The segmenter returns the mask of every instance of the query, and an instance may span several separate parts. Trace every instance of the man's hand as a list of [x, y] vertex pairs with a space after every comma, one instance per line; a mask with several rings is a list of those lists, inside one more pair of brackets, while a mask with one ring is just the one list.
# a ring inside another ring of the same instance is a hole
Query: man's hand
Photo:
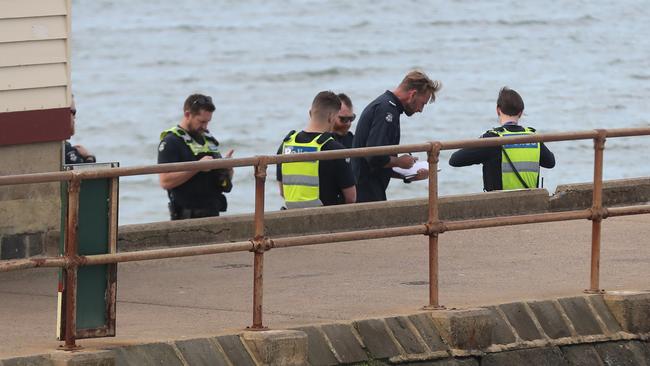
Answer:
[[406, 169], [410, 169], [415, 163], [417, 161], [417, 157], [410, 155], [405, 154], [400, 156], [396, 159], [396, 166], [400, 168]]
[[88, 157], [93, 155], [83, 146], [81, 145], [75, 145], [73, 146], [77, 151], [84, 159]]
[[[225, 158], [232, 158], [234, 151], [233, 149], [232, 149], [228, 151], [224, 157]], [[230, 168], [228, 174], [229, 172], [229, 177], [232, 181], [232, 179], [234, 175], [234, 169], [232, 168]]]
[[428, 178], [429, 172], [429, 170], [425, 168], [421, 169], [419, 169], [416, 176], [410, 179], [412, 181], [424, 180]]
[[[215, 160], [214, 159], [212, 156], [205, 155], [207, 156], [204, 156], [197, 161]], [[201, 171], [205, 172], [208, 172], [212, 169], [207, 168], [209, 169], [204, 169]]]

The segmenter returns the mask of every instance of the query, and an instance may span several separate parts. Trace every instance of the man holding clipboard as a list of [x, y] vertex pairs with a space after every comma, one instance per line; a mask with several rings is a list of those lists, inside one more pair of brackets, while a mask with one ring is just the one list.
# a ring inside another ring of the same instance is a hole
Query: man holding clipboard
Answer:
[[[430, 79], [427, 75], [420, 71], [415, 70], [408, 73], [402, 81], [394, 90], [385, 92], [367, 106], [362, 113], [355, 132], [353, 143], [353, 148], [394, 145], [398, 145], [400, 141], [400, 115], [403, 113], [409, 116], [423, 111], [425, 104], [435, 102], [435, 94], [441, 87], [441, 83]], [[357, 202], [385, 201], [387, 188], [391, 177], [404, 179], [404, 177], [394, 172], [392, 168], [410, 169], [415, 165], [417, 158], [407, 154], [399, 156], [381, 156], [359, 157], [352, 158], [352, 167], [357, 184]], [[417, 169], [415, 175], [410, 180], [420, 180], [428, 178], [428, 168]]]

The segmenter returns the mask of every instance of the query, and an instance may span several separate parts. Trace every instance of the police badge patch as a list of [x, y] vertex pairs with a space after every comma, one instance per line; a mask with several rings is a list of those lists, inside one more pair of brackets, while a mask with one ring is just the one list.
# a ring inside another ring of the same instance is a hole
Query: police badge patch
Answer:
[[385, 119], [387, 122], [391, 122], [393, 121], [393, 117], [392, 113], [388, 112], [386, 115]]
[[158, 149], [159, 152], [162, 152], [165, 148], [166, 142], [164, 141], [162, 141], [159, 146]]

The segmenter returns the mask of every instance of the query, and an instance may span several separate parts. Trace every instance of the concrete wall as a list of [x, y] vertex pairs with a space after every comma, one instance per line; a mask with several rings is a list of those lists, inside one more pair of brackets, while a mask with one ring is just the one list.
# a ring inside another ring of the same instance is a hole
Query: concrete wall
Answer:
[[[56, 247], [60, 221], [60, 183], [55, 183], [8, 186], [0, 186], [0, 259], [7, 259], [18, 258], [42, 254], [46, 247]], [[0, 175], [9, 175], [58, 170], [61, 162], [61, 142], [47, 142], [29, 145], [0, 146]]]
[[382, 318], [366, 319], [330, 324], [311, 325], [289, 330], [272, 330], [222, 335], [216, 337], [164, 342], [74, 353], [59, 353], [0, 361], [0, 366], [23, 364], [38, 365], [238, 365], [326, 366], [343, 365], [380, 365], [485, 366], [500, 365], [596, 366], [615, 365], [644, 366], [650, 365], [650, 292], [613, 292], [603, 295], [588, 295], [539, 301], [518, 302], [470, 309], [440, 310]]
[[[62, 158], [62, 140], [70, 128], [70, 114], [66, 108], [70, 105], [70, 0], [5, 0], [0, 7], [0, 89], [0, 127], [2, 134], [0, 141], [0, 175], [9, 175], [60, 170]], [[53, 247], [54, 240], [51, 234], [60, 228], [60, 196], [58, 183], [47, 184], [6, 186], [0, 187], [0, 259], [9, 259], [42, 254], [47, 246]]]
[[[427, 221], [427, 199], [414, 199], [283, 211], [268, 212], [265, 216], [266, 231], [269, 238], [325, 233], [422, 224]], [[591, 184], [570, 184], [559, 186], [552, 196], [544, 189], [493, 192], [441, 197], [439, 201], [439, 215], [442, 220], [455, 220], [582, 209], [591, 207]], [[253, 236], [253, 215], [231, 215], [223, 217], [120, 226], [119, 231], [118, 250], [135, 250], [139, 248], [162, 247], [250, 240]], [[613, 180], [604, 184], [604, 206], [642, 204], [650, 201], [650, 177], [639, 179]]]

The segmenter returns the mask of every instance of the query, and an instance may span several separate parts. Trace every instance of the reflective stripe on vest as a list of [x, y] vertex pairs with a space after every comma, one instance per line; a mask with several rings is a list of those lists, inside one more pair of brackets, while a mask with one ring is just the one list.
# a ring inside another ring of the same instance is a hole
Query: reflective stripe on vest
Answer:
[[[319, 179], [319, 160], [311, 161], [284, 163], [281, 166], [282, 182], [282, 187], [285, 200], [285, 204], [288, 209], [314, 207], [323, 206], [320, 200]], [[297, 131], [283, 143], [282, 150], [282, 154], [290, 154], [312, 152], [316, 152], [320, 151], [323, 145], [333, 138], [331, 136], [322, 143], [317, 143], [321, 135], [316, 136], [312, 141], [305, 143], [300, 143], [296, 142]]]
[[[522, 189], [526, 188], [517, 176], [512, 167], [513, 164], [519, 174], [529, 188], [537, 188], [539, 176], [540, 143], [530, 143], [508, 144], [503, 145], [501, 165], [502, 173], [502, 190]], [[500, 131], [492, 130], [492, 132], [502, 137], [528, 135], [536, 133], [525, 126], [525, 131], [514, 132], [506, 130]], [[512, 166], [506, 156], [506, 152], [512, 163]]]
[[209, 132], [205, 132], [201, 135], [204, 137], [204, 143], [200, 144], [189, 135], [186, 131], [179, 127], [176, 126], [163, 131], [160, 135], [161, 142], [168, 133], [172, 133], [181, 138], [190, 149], [195, 157], [201, 154], [208, 154], [216, 158], [220, 158], [222, 157], [218, 148], [218, 142]]

